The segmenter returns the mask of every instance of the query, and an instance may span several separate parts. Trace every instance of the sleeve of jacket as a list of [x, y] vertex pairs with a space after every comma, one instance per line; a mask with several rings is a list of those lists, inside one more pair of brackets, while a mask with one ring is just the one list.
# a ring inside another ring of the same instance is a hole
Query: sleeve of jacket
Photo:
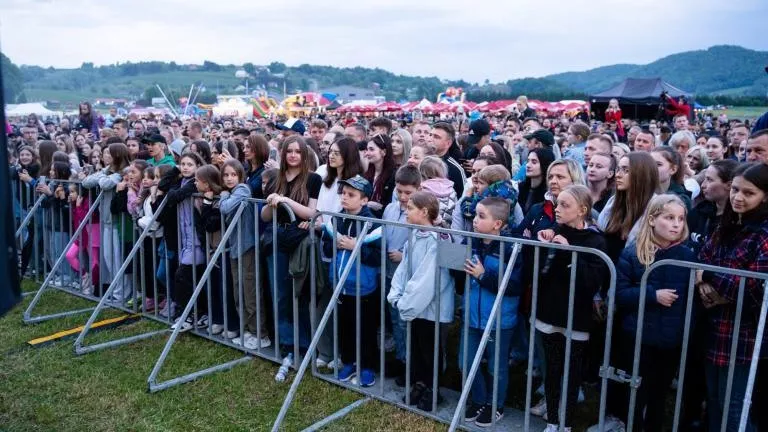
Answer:
[[82, 186], [87, 189], [92, 189], [98, 187], [101, 179], [107, 176], [103, 170], [94, 173], [86, 177], [82, 182]]
[[211, 233], [216, 232], [221, 230], [221, 214], [220, 210], [216, 208], [213, 204], [203, 204], [201, 208], [201, 215], [200, 222], [205, 232]]
[[403, 294], [407, 280], [407, 263], [405, 259], [403, 259], [398, 266], [393, 276], [389, 292], [387, 296], [387, 300], [392, 306], [396, 306]]
[[398, 303], [398, 309], [403, 320], [407, 321], [411, 321], [419, 316], [433, 300], [436, 288], [435, 285], [437, 269], [436, 250], [437, 246], [436, 242], [431, 242], [425, 252], [424, 257], [413, 270], [413, 274], [404, 287], [402, 295]]
[[123, 212], [127, 212], [127, 189], [119, 192], [116, 192], [113, 198], [110, 203], [110, 212], [113, 214], [118, 214]]
[[[616, 269], [617, 273], [616, 290], [616, 304], [618, 308], [625, 309], [628, 313], [637, 314], [640, 300], [640, 282], [635, 276], [635, 265], [640, 264], [635, 261], [633, 251], [628, 247], [623, 250], [620, 256]], [[646, 287], [646, 306], [651, 306], [656, 302], [655, 291], [649, 283]]]
[[168, 200], [168, 205], [172, 207], [190, 197], [197, 191], [194, 181], [189, 181], [181, 187], [174, 189], [168, 191], [166, 195]]
[[373, 227], [367, 236], [360, 250], [361, 263], [373, 267], [381, 267], [381, 236], [383, 231], [382, 227], [377, 225]]
[[248, 187], [242, 187], [239, 185], [233, 189], [231, 193], [221, 198], [220, 203], [220, 209], [222, 214], [229, 215], [234, 213], [243, 201], [251, 197], [251, 193]]
[[115, 189], [117, 185], [122, 179], [121, 175], [118, 173], [112, 173], [114, 174], [105, 175], [99, 179], [98, 183], [99, 187], [103, 190], [111, 190]]

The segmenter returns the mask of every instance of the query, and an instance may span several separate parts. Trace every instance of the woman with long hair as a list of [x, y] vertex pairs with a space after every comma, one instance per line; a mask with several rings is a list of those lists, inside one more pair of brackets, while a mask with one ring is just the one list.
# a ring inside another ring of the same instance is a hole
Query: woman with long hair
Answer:
[[368, 162], [368, 167], [364, 176], [373, 186], [373, 193], [367, 205], [376, 217], [381, 217], [385, 206], [391, 202], [394, 190], [394, 180], [396, 167], [390, 137], [386, 135], [378, 134], [372, 137], [368, 142], [365, 152], [365, 157]]
[[[707, 359], [705, 366], [707, 387], [709, 430], [718, 430], [725, 415], [727, 431], [738, 431], [756, 339], [758, 318], [765, 290], [764, 281], [706, 271], [698, 272], [696, 285], [704, 307], [708, 308], [709, 328]], [[699, 260], [704, 264], [768, 274], [768, 165], [761, 163], [741, 165], [736, 171], [731, 184], [729, 201], [726, 206], [719, 226], [699, 252]], [[763, 348], [758, 355], [758, 376], [751, 415], [747, 420], [747, 431], [762, 430], [766, 427], [765, 414], [757, 411], [765, 408], [765, 402], [761, 400], [765, 387], [760, 385], [761, 375], [765, 373], [768, 337], [763, 336]], [[740, 296], [743, 308], [737, 340], [733, 340]], [[732, 342], [736, 342], [735, 358], [731, 358]], [[730, 405], [724, 406], [725, 401], [730, 395]], [[725, 391], [728, 386], [731, 391], [729, 396]]]
[[[279, 225], [286, 226], [291, 223], [289, 214], [281, 205], [286, 205], [291, 209], [298, 222], [306, 222], [313, 217], [316, 211], [319, 193], [322, 185], [322, 178], [310, 169], [314, 155], [302, 137], [292, 136], [283, 141], [280, 158], [280, 166], [275, 185], [275, 192], [266, 197], [267, 205], [261, 211], [261, 218], [266, 222], [272, 222], [274, 210]], [[305, 349], [309, 344], [309, 316], [307, 299], [300, 299], [300, 309], [298, 318], [293, 316], [293, 284], [288, 272], [288, 253], [278, 252], [276, 257], [270, 253], [267, 257], [267, 268], [272, 269], [277, 266], [277, 280], [273, 279], [276, 272], [268, 271], [273, 294], [278, 298], [278, 320], [279, 342], [283, 347], [283, 352], [287, 354], [285, 361], [293, 361], [293, 348], [296, 343]], [[293, 321], [298, 320], [299, 330], [299, 341], [294, 340]], [[269, 239], [278, 233], [264, 233]]]
[[403, 166], [408, 160], [412, 146], [412, 136], [406, 129], [398, 128], [392, 132], [390, 136], [392, 144], [394, 162], [397, 167]]
[[665, 193], [670, 193], [679, 196], [681, 200], [685, 203], [687, 210], [690, 210], [692, 205], [690, 194], [684, 187], [685, 175], [684, 166], [679, 152], [673, 150], [669, 147], [655, 147], [650, 153], [656, 163], [658, 171], [660, 192]]
[[526, 169], [526, 177], [524, 181], [520, 183], [518, 187], [519, 191], [518, 202], [526, 215], [533, 205], [544, 201], [544, 197], [547, 190], [546, 174], [551, 163], [554, 162], [554, 155], [551, 150], [544, 148], [537, 148], [530, 151], [527, 158]]
[[608, 201], [598, 217], [598, 226], [605, 232], [608, 249], [608, 254], [615, 262], [628, 242], [634, 239], [639, 228], [636, 224], [641, 217], [649, 201], [659, 189], [659, 176], [656, 162], [651, 155], [645, 152], [634, 152], [622, 157], [619, 161], [616, 173], [616, 192]]
[[98, 115], [93, 110], [91, 103], [87, 101], [84, 101], [79, 104], [78, 129], [87, 129], [91, 133], [94, 140], [100, 139], [99, 132], [99, 124]]
[[253, 198], [263, 199], [264, 196], [261, 185], [261, 175], [265, 168], [265, 163], [268, 159], [270, 150], [267, 140], [263, 135], [250, 135], [243, 146], [243, 154], [245, 165], [246, 178], [245, 183], [249, 186]]
[[323, 182], [319, 193], [317, 207], [317, 211], [326, 211], [337, 212], [341, 211], [341, 199], [338, 190], [338, 182], [342, 180], [346, 180], [355, 176], [363, 174], [362, 165], [356, 143], [351, 138], [344, 137], [331, 144], [328, 153], [328, 164], [324, 165], [325, 169], [323, 174], [320, 173], [321, 169], [318, 169], [317, 174], [323, 175]]
[[[124, 144], [115, 143], [109, 145], [104, 154], [109, 154], [109, 165], [105, 168], [88, 176], [83, 179], [83, 187], [87, 189], [100, 188], [103, 195], [99, 208], [101, 249], [104, 266], [100, 270], [101, 279], [106, 283], [114, 278], [117, 270], [122, 264], [121, 244], [117, 219], [111, 214], [111, 202], [115, 195], [116, 187], [122, 180], [122, 174], [124, 169], [130, 165], [130, 159], [128, 149]], [[124, 276], [123, 280], [118, 283], [112, 294], [112, 300], [121, 304], [130, 298], [132, 286], [128, 277]], [[101, 295], [101, 289], [106, 287], [98, 281], [93, 281], [95, 295]]]

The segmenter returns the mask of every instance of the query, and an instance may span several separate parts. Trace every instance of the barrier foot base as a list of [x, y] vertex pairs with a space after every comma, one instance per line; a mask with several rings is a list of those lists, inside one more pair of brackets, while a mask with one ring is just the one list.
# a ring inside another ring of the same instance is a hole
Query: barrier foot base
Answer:
[[304, 429], [302, 432], [313, 432], [318, 431], [324, 428], [329, 425], [329, 424], [342, 418], [357, 408], [363, 405], [371, 400], [371, 398], [365, 398], [356, 401], [349, 405]]
[[93, 311], [96, 308], [94, 307], [87, 308], [74, 310], [46, 315], [36, 316], [24, 316], [22, 321], [26, 324], [33, 324], [64, 317], [69, 316], [80, 314]]
[[212, 374], [216, 372], [228, 370], [242, 363], [245, 363], [254, 359], [252, 356], [244, 356], [244, 357], [221, 364], [198, 371], [159, 383], [148, 382], [148, 392], [153, 393], [158, 392], [180, 384], [186, 383], [197, 379], [204, 376]]
[[162, 329], [164, 330], [153, 331], [137, 335], [88, 346], [81, 346], [75, 345], [75, 355], [81, 355], [100, 350], [119, 346], [143, 340], [158, 335], [170, 332], [170, 329]]

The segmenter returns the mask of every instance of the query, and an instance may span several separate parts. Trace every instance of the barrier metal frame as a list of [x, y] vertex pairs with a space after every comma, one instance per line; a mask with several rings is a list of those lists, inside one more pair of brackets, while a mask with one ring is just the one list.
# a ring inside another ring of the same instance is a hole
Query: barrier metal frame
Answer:
[[[730, 351], [724, 406], [728, 407], [730, 403], [737, 350], [744, 303], [745, 284], [747, 279], [762, 280], [763, 295], [752, 358], [739, 426], [739, 431], [744, 431], [747, 425], [758, 362], [766, 325], [766, 314], [768, 310], [768, 274], [738, 269], [734, 269], [693, 262], [670, 259], [656, 261], [646, 269], [641, 280], [637, 322], [642, 324], [645, 314], [648, 279], [652, 271], [665, 266], [671, 266], [689, 269], [688, 294], [686, 307], [683, 339], [679, 367], [681, 377], [685, 375], [689, 339], [690, 335], [693, 300], [696, 294], [695, 289], [696, 271], [706, 271], [740, 277], [734, 322], [733, 336]], [[633, 365], [631, 378], [629, 382], [631, 389], [628, 409], [627, 430], [632, 430], [635, 423], [635, 407], [637, 400], [637, 392], [641, 382], [639, 371], [642, 343], [643, 325], [638, 325], [635, 336]], [[679, 378], [676, 392], [673, 425], [673, 432], [677, 432], [679, 426], [684, 380]], [[724, 408], [720, 429], [725, 432], [728, 422], [728, 409]]]
[[91, 224], [91, 217], [96, 210], [103, 199], [104, 192], [99, 192], [96, 198], [91, 205], [85, 217], [64, 247], [65, 253], [58, 257], [50, 271], [47, 275], [23, 314], [23, 322], [26, 324], [31, 324], [68, 316], [80, 314], [94, 310], [94, 307], [73, 310], [45, 315], [34, 316], [33, 312], [44, 293], [51, 288], [60, 291], [65, 292], [71, 295], [89, 300], [94, 300], [95, 298], [87, 295], [75, 290], [55, 286], [52, 284], [55, 274], [66, 258], [66, 251], [73, 245], [87, 225]]

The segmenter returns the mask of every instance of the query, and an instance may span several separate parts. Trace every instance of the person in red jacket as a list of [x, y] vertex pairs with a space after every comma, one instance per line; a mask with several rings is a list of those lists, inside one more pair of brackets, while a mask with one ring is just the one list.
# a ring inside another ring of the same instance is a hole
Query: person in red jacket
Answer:
[[614, 98], [609, 101], [609, 105], [605, 112], [605, 122], [608, 123], [615, 122], [617, 126], [616, 133], [621, 138], [625, 136], [623, 125], [621, 121], [622, 119], [622, 112], [617, 99]]
[[688, 104], [684, 96], [680, 96], [677, 101], [673, 98], [669, 97], [670, 96], [666, 93], [662, 93], [662, 97], [667, 103], [666, 113], [671, 119], [679, 115], [683, 115], [687, 118], [690, 118], [691, 108]]

